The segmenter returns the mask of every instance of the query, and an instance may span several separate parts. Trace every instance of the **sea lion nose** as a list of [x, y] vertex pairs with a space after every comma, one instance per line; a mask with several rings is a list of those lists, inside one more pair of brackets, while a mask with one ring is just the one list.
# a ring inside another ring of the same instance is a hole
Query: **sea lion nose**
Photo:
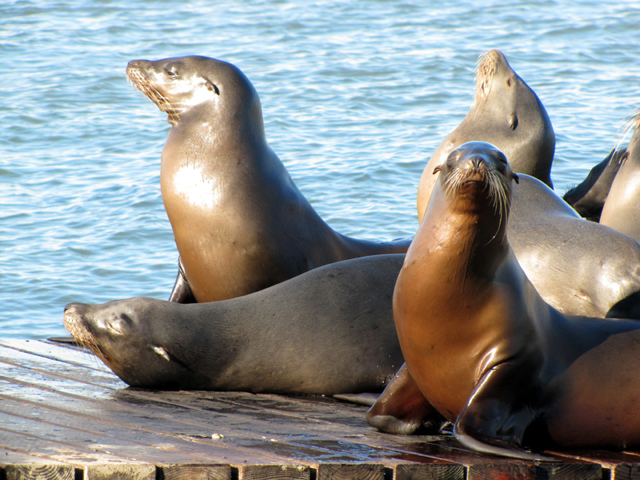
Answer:
[[70, 303], [65, 306], [64, 313], [65, 316], [77, 316], [81, 315], [86, 311], [87, 305], [82, 303]]
[[484, 157], [477, 155], [479, 156], [473, 156], [470, 160], [471, 167], [474, 173], [478, 173], [479, 172], [483, 169], [485, 162], [485, 161]]

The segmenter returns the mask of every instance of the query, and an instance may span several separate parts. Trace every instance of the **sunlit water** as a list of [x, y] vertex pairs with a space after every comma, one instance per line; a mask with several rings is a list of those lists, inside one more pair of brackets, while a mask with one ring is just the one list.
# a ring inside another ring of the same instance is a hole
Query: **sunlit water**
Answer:
[[473, 96], [473, 73], [478, 55], [491, 48], [501, 48], [514, 68], [543, 100], [554, 126], [557, 140], [553, 177], [558, 192], [583, 179], [589, 169], [613, 147], [624, 120], [640, 103], [640, 12], [632, 1], [436, 2], [356, 1], [312, 2], [260, 1], [256, 2], [82, 1], [5, 1], [0, 4], [0, 116], [0, 337], [38, 338], [63, 334], [62, 310], [69, 301], [99, 302], [139, 295], [167, 298], [175, 278], [177, 253], [159, 190], [159, 159], [169, 126], [164, 115], [128, 83], [123, 71], [129, 60], [200, 54], [224, 59], [238, 65], [253, 82], [261, 97], [267, 137], [304, 194], [328, 223], [342, 233], [364, 238], [387, 239], [414, 234], [416, 229], [415, 196], [420, 175], [433, 150], [467, 113]]

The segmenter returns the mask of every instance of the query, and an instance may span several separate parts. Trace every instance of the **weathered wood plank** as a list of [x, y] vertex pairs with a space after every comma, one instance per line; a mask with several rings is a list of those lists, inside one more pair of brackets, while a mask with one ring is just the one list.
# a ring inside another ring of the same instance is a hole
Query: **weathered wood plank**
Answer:
[[587, 461], [596, 463], [601, 465], [606, 469], [610, 471], [611, 480], [628, 479], [640, 480], [640, 455], [636, 452], [615, 452], [599, 450], [592, 450], [588, 451], [580, 450], [569, 450], [571, 451], [554, 452], [559, 456], [574, 459], [578, 461]]
[[396, 467], [394, 476], [394, 480], [466, 480], [466, 468], [461, 465], [424, 464], [401, 464]]
[[494, 480], [498, 478], [510, 478], [526, 480], [548, 479], [561, 480], [600, 480], [603, 478], [602, 473], [602, 466], [595, 464], [559, 464], [561, 465], [541, 463], [537, 465], [507, 464], [501, 463], [500, 464], [470, 465], [468, 468], [467, 480]]
[[320, 464], [318, 467], [318, 480], [384, 480], [385, 476], [384, 471], [384, 465], [376, 464]]
[[53, 464], [14, 464], [4, 466], [4, 473], [6, 480], [75, 480], [75, 468], [69, 465]]
[[[11, 435], [22, 447], [14, 450], [4, 439], [0, 442], [17, 455], [32, 452], [42, 465], [56, 466], [58, 460], [64, 466], [82, 468], [86, 478], [132, 477], [143, 478], [247, 479], [270, 478], [367, 478], [405, 480], [416, 478], [518, 478], [603, 478], [601, 464], [611, 469], [611, 478], [633, 478], [638, 472], [638, 456], [624, 454], [619, 458], [561, 453], [562, 463], [532, 465], [526, 462], [483, 455], [467, 450], [450, 436], [401, 436], [382, 434], [369, 427], [364, 420], [366, 407], [338, 402], [324, 397], [303, 396], [257, 395], [234, 392], [159, 392], [128, 388], [91, 354], [81, 349], [35, 341], [0, 340], [0, 439]], [[18, 457], [6, 465], [18, 465]]]
[[239, 468], [239, 480], [299, 480], [310, 480], [311, 470], [308, 466], [298, 465], [244, 465]]
[[227, 465], [211, 464], [179, 464], [175, 465], [166, 465], [158, 468], [157, 480], [232, 480], [232, 472], [231, 467]]
[[[315, 452], [309, 451], [309, 447], [297, 444], [293, 447], [288, 448], [290, 449], [289, 455], [297, 455], [293, 458], [300, 458], [301, 453], [303, 458], [307, 458], [310, 456], [321, 457], [318, 451]], [[331, 460], [335, 461], [344, 460], [349, 461], [362, 460], [361, 455], [363, 448], [361, 445], [355, 444], [355, 448], [360, 455], [360, 457], [350, 457], [344, 454], [345, 450], [345, 446], [336, 444], [335, 446], [338, 451], [340, 451], [340, 456]], [[250, 444], [244, 446], [249, 446], [252, 448], [256, 448], [255, 433], [254, 432], [246, 437], [250, 437]], [[271, 417], [270, 422], [265, 422], [265, 427], [269, 429], [274, 429], [274, 423], [277, 427], [281, 422], [279, 421], [275, 423]], [[236, 411], [229, 415], [233, 422], [237, 423], [240, 417]], [[262, 442], [262, 448], [266, 445], [266, 449], [271, 451], [276, 445]], [[278, 453], [282, 454], [283, 449], [283, 445], [279, 444], [277, 447]], [[156, 392], [148, 392], [147, 395], [156, 396], [161, 395]], [[281, 434], [290, 436], [291, 432], [290, 429], [288, 429]], [[243, 423], [249, 421], [255, 424], [255, 418], [251, 419], [246, 419]], [[380, 452], [374, 450], [371, 454], [377, 457]], [[96, 392], [89, 392], [92, 397], [96, 396]], [[148, 411], [144, 411], [142, 416], [148, 416]], [[200, 413], [207, 413], [211, 416], [210, 412], [206, 412], [200, 409]], [[84, 394], [87, 394], [86, 389], [80, 391]], [[224, 406], [228, 409], [230, 405], [226, 404]], [[78, 397], [71, 397], [78, 401]], [[260, 409], [253, 409], [259, 413]], [[87, 389], [91, 390], [90, 385]], [[37, 386], [33, 387], [37, 389]], [[50, 401], [48, 405], [51, 405]], [[172, 412], [173, 415], [176, 412]]]

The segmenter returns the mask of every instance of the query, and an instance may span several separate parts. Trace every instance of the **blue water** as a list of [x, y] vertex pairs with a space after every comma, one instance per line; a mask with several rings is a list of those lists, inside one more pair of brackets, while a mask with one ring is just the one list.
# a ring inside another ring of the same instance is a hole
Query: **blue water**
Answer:
[[128, 83], [123, 72], [128, 61], [197, 54], [218, 57], [238, 65], [253, 82], [261, 97], [267, 137], [301, 190], [328, 223], [342, 233], [374, 240], [412, 235], [416, 230], [415, 195], [422, 168], [440, 142], [465, 116], [472, 102], [475, 61], [482, 52], [498, 47], [546, 105], [558, 139], [552, 178], [559, 192], [582, 180], [591, 166], [608, 154], [625, 119], [640, 103], [640, 10], [634, 1], [514, 1], [456, 2], [340, 1], [314, 2], [262, 1], [174, 2], [153, 0], [3, 1], [0, 5], [0, 275], [0, 337], [38, 338], [63, 334], [62, 309], [68, 301], [100, 302], [139, 295], [167, 298], [175, 278], [177, 253], [159, 189], [159, 159], [169, 126], [164, 115]]

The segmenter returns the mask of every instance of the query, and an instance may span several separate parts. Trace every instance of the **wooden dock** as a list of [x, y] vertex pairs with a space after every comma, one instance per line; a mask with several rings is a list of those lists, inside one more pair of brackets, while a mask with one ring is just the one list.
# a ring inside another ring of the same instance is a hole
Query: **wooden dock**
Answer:
[[366, 407], [340, 402], [330, 398], [309, 396], [256, 395], [247, 393], [194, 391], [160, 392], [129, 388], [95, 357], [83, 349], [42, 341], [0, 339], [0, 480], [25, 479], [133, 479], [137, 480], [298, 479], [312, 480], [339, 479], [401, 480], [418, 479], [640, 479], [640, 454], [600, 452], [546, 452], [557, 458], [559, 462], [535, 464], [474, 453], [464, 448], [450, 436], [398, 436], [379, 433], [364, 422]]

